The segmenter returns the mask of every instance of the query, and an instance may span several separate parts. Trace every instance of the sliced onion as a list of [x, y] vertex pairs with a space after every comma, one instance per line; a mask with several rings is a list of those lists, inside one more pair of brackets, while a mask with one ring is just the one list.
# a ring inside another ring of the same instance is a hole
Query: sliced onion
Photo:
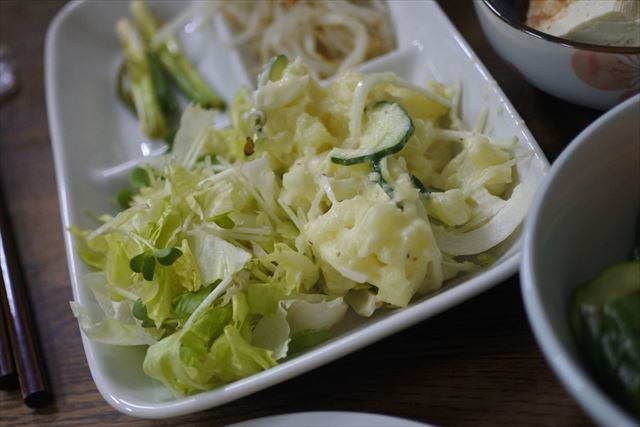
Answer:
[[489, 250], [509, 237], [521, 223], [525, 217], [539, 183], [543, 176], [543, 172], [531, 164], [528, 169], [526, 174], [521, 183], [514, 188], [512, 195], [506, 204], [494, 217], [481, 227], [471, 231], [463, 233], [447, 231], [439, 227], [434, 227], [434, 235], [438, 245], [442, 251], [452, 256], [477, 254]]

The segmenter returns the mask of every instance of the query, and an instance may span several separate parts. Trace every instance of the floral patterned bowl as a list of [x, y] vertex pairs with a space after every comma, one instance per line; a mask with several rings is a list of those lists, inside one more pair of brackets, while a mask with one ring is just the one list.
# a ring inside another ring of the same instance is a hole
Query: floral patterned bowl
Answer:
[[602, 46], [576, 42], [546, 34], [524, 25], [522, 18], [523, 14], [523, 2], [516, 0], [475, 0], [475, 8], [482, 28], [493, 47], [503, 59], [511, 63], [531, 84], [552, 95], [573, 103], [592, 108], [605, 110], [640, 92], [640, 47], [624, 47]]

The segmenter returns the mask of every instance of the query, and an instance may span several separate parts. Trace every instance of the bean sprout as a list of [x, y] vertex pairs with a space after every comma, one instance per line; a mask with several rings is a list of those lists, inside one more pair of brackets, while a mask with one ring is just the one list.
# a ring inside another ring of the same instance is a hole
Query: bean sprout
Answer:
[[243, 0], [223, 0], [219, 8], [235, 32], [232, 42], [235, 47], [246, 43], [255, 57], [255, 64], [263, 64], [273, 55], [283, 54], [293, 57], [299, 56], [311, 67], [316, 77], [324, 79], [329, 78], [370, 59], [384, 54], [394, 49], [396, 42], [389, 13], [385, 4], [377, 0], [342, 0], [328, 1], [306, 0], [272, 0], [256, 2]]

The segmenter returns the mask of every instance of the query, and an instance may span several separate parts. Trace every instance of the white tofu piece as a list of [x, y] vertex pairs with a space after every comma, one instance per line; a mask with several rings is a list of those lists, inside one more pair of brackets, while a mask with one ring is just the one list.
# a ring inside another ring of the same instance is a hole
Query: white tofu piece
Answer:
[[627, 46], [640, 46], [640, 1], [636, 0], [531, 0], [527, 16], [527, 25], [540, 31], [559, 37], [580, 42], [602, 45]]

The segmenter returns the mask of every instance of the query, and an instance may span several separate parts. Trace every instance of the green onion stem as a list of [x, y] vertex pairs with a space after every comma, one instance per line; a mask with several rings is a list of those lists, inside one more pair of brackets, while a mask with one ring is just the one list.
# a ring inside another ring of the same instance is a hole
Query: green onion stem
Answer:
[[[185, 56], [177, 40], [173, 36], [169, 36], [152, 47], [153, 52], [169, 75], [184, 94], [192, 101], [204, 108], [214, 108], [225, 109], [225, 103], [208, 85], [202, 76]], [[157, 18], [153, 16], [142, 0], [133, 0], [130, 9], [136, 23], [140, 29], [144, 38], [150, 43], [160, 28], [160, 24]]]
[[143, 41], [133, 24], [128, 19], [120, 19], [116, 25], [116, 31], [123, 47], [126, 72], [129, 78], [131, 93], [137, 115], [144, 133], [151, 138], [158, 138], [163, 136], [167, 129], [166, 121], [162, 112], [160, 104], [155, 91], [149, 60]]

